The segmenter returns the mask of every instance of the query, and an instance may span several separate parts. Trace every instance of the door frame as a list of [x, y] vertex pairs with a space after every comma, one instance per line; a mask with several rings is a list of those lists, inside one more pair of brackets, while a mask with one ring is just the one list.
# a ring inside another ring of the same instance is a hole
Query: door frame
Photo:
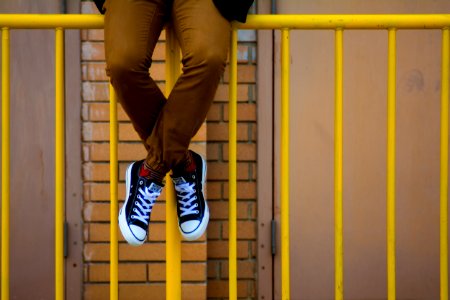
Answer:
[[[257, 210], [257, 299], [273, 299], [274, 294], [274, 258], [272, 254], [272, 221], [274, 218], [274, 158], [274, 96], [273, 92], [274, 74], [273, 43], [274, 41], [273, 30], [257, 30], [257, 97], [258, 101], [257, 110], [257, 153], [258, 158], [257, 171], [258, 184], [257, 187], [257, 197], [258, 201]], [[257, 10], [258, 14], [271, 14], [271, 1], [262, 1], [258, 3]]]
[[[65, 30], [65, 102], [66, 138], [65, 145], [66, 173], [65, 171], [66, 181], [65, 199], [67, 230], [66, 242], [67, 248], [67, 256], [65, 260], [65, 283], [66, 299], [71, 300], [82, 299], [83, 291], [83, 220], [82, 216], [83, 196], [82, 163], [81, 118], [81, 45], [80, 30]], [[65, 5], [63, 13], [74, 14], [79, 14], [81, 9], [81, 4], [80, 0], [64, 0]]]

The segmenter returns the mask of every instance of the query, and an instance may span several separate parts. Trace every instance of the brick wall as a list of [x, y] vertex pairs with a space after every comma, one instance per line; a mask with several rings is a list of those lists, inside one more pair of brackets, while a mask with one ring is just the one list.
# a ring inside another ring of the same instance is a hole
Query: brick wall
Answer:
[[[105, 74], [103, 30], [83, 30], [82, 35], [82, 119], [84, 202], [84, 299], [109, 299], [109, 106], [108, 79]], [[194, 139], [191, 147], [207, 156], [208, 164], [208, 177], [207, 192], [211, 215], [211, 219], [206, 236], [197, 242], [182, 243], [182, 287], [183, 299], [218, 299], [227, 298], [228, 292], [228, 186], [227, 182], [228, 166], [228, 68], [222, 79], [206, 122]], [[256, 69], [256, 40], [254, 31], [243, 31], [239, 33], [238, 106], [238, 254], [238, 297], [245, 299], [255, 298], [256, 256]], [[154, 299], [165, 299], [165, 207], [163, 194], [152, 214], [149, 241], [139, 248], [126, 245], [119, 232], [119, 299], [148, 299], [149, 295]], [[145, 151], [124, 112], [119, 105], [119, 201], [124, 200], [124, 170], [130, 162], [145, 157]], [[152, 76], [164, 91], [164, 57], [165, 47], [163, 34], [155, 50], [151, 72]], [[82, 2], [82, 13], [97, 13], [96, 7], [91, 1]]]

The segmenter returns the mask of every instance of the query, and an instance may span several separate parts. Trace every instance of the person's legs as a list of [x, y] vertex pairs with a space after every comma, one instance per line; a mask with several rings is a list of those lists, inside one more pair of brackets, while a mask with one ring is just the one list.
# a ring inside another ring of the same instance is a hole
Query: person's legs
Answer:
[[107, 0], [105, 4], [106, 11], [105, 16], [105, 48], [107, 67], [106, 71], [117, 94], [119, 101], [131, 120], [135, 129], [143, 141], [150, 136], [160, 112], [166, 101], [165, 97], [149, 75], [149, 69], [154, 48], [164, 24], [170, 13], [170, 6], [166, 0]]
[[202, 124], [210, 107], [226, 62], [230, 35], [230, 23], [221, 16], [211, 0], [174, 0], [172, 10], [172, 23], [182, 51], [183, 59], [183, 71], [171, 93], [158, 119], [154, 130], [147, 140], [148, 152], [146, 163], [155, 173], [164, 174], [170, 170], [173, 170], [172, 179], [176, 191], [178, 220], [180, 232], [185, 239], [192, 240], [200, 238], [205, 231], [209, 220], [209, 209], [203, 191], [206, 179], [206, 164], [204, 159], [196, 153], [188, 149], [191, 140]]
[[[165, 20], [169, 13], [168, 5], [166, 0], [108, 0], [105, 4], [106, 11], [105, 18], [105, 44], [107, 67], [107, 73], [124, 109], [129, 116], [136, 130], [143, 141], [150, 135], [166, 99], [149, 75], [149, 68], [151, 64], [151, 57]], [[160, 194], [163, 186], [162, 180], [156, 180], [144, 172], [143, 161], [137, 161], [128, 167], [125, 178], [126, 186], [126, 195], [125, 202], [119, 213], [119, 226], [123, 236], [131, 245], [140, 245], [146, 241], [152, 207]]]
[[223, 73], [227, 57], [230, 32], [230, 23], [221, 16], [211, 0], [174, 0], [172, 10], [172, 23], [182, 51], [183, 61], [183, 71], [171, 93], [166, 104], [162, 110], [153, 132], [147, 140], [148, 150], [147, 163], [151, 168], [164, 174], [171, 169], [183, 168], [190, 156], [188, 150], [189, 143], [204, 121], [210, 107], [218, 85], [220, 77]]

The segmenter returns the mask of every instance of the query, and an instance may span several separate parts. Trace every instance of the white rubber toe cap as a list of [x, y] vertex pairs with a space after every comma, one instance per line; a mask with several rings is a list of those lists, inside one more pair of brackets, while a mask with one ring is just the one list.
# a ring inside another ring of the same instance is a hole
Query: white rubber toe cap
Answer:
[[146, 236], [146, 231], [139, 227], [134, 225], [131, 225], [129, 226], [132, 233], [137, 240], [141, 241], [145, 240]]
[[196, 220], [190, 220], [185, 222], [180, 225], [181, 229], [184, 233], [190, 233], [197, 229], [200, 223], [200, 221]]

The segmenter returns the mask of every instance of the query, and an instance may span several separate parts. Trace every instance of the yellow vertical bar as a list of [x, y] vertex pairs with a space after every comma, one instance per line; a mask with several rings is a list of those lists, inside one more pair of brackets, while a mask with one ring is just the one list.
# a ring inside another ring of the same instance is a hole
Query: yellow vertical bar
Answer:
[[343, 300], [343, 29], [337, 29], [335, 33], [335, 150], [334, 182], [335, 188], [334, 192], [335, 210], [335, 300]]
[[10, 247], [10, 173], [10, 51], [9, 28], [2, 28], [2, 200], [1, 213], [2, 217], [1, 232], [1, 300], [9, 300], [9, 289]]
[[229, 107], [229, 299], [237, 299], [237, 46], [238, 38], [237, 29], [233, 29], [231, 34], [230, 57]]
[[395, 174], [396, 170], [395, 166], [396, 156], [396, 75], [396, 28], [392, 28], [388, 30], [388, 88], [387, 111], [387, 286], [388, 300], [394, 300], [396, 296], [396, 250], [395, 245], [396, 241], [395, 236]]
[[60, 300], [64, 299], [64, 217], [65, 209], [64, 205], [65, 195], [65, 162], [64, 158], [65, 148], [65, 119], [64, 96], [64, 32], [63, 28], [56, 28], [55, 35], [55, 64], [56, 68], [55, 73], [55, 299]]
[[289, 169], [289, 100], [290, 78], [290, 34], [289, 29], [282, 29], [281, 32], [281, 171], [280, 181], [281, 187], [281, 275], [282, 299], [285, 300], [290, 299], [290, 238], [289, 227], [290, 223], [289, 218], [289, 182], [290, 178]]
[[109, 85], [110, 97], [110, 300], [118, 300], [118, 131], [117, 108], [117, 101], [114, 90], [111, 84]]
[[[178, 227], [178, 223], [176, 213], [176, 201], [173, 184], [169, 175], [167, 175], [166, 182], [166, 299], [171, 300], [177, 300], [181, 299], [181, 238]], [[180, 72], [180, 52], [175, 35], [172, 30], [166, 30], [166, 95], [169, 95], [175, 83]]]
[[448, 146], [449, 140], [448, 136], [449, 132], [449, 109], [448, 105], [449, 97], [449, 71], [450, 65], [449, 61], [450, 49], [449, 40], [450, 36], [448, 27], [442, 30], [442, 50], [441, 83], [441, 139], [440, 178], [440, 300], [448, 300]]

